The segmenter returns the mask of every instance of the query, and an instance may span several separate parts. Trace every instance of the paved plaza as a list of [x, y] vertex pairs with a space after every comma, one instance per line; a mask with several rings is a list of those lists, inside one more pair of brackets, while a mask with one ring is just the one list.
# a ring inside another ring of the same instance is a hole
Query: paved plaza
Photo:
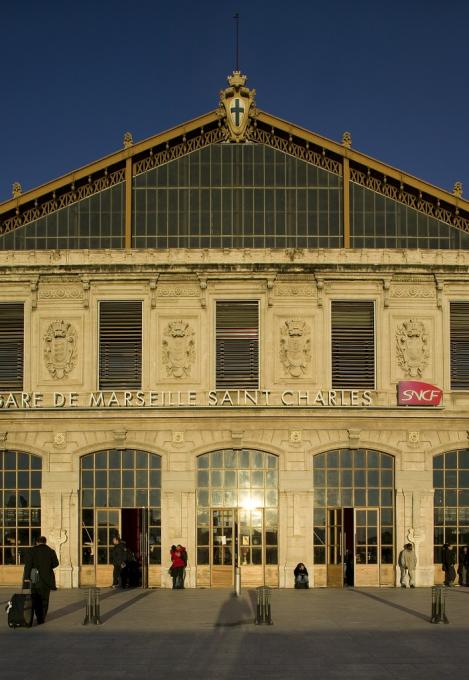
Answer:
[[[431, 589], [274, 590], [272, 594], [273, 626], [254, 626], [255, 591], [244, 591], [239, 599], [225, 590], [101, 590], [102, 626], [84, 625], [84, 590], [61, 590], [51, 594], [51, 607], [46, 625], [14, 630], [8, 629], [5, 616], [0, 630], [1, 680], [48, 678], [72, 680], [141, 679], [159, 678], [207, 680], [266, 678], [273, 680], [341, 678], [345, 680], [449, 678], [466, 678], [469, 666], [469, 589], [455, 588], [447, 592], [448, 625], [430, 623]], [[5, 603], [12, 591], [4, 587], [0, 592], [0, 602]]]

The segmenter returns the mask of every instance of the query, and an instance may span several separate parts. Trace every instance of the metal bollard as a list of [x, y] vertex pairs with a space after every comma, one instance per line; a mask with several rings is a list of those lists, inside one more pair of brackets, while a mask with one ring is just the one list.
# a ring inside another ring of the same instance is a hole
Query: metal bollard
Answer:
[[432, 602], [431, 623], [437, 623], [442, 622], [448, 625], [449, 621], [446, 615], [446, 589], [442, 586], [432, 586]]
[[100, 591], [98, 588], [94, 588], [94, 604], [93, 619], [93, 623], [98, 625], [101, 624], [100, 611]]
[[271, 592], [269, 587], [261, 586], [256, 589], [257, 597], [256, 616], [255, 623], [256, 625], [263, 624], [273, 625], [271, 614]]
[[100, 592], [98, 588], [89, 588], [87, 591], [87, 595], [85, 601], [85, 617], [82, 625], [87, 625], [88, 623], [92, 623], [97, 625], [101, 624], [100, 611], [100, 599], [99, 594]]

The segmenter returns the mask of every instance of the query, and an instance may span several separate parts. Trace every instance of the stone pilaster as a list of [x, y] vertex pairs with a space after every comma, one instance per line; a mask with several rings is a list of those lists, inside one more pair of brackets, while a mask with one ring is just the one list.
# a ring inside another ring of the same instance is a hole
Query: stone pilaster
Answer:
[[[397, 489], [396, 498], [396, 559], [406, 542], [413, 543], [417, 558], [416, 586], [432, 586], [434, 581], [433, 550], [433, 489], [402, 489]], [[399, 585], [400, 571], [397, 567], [396, 572], [396, 585]]]
[[72, 552], [76, 552], [77, 535], [72, 546], [70, 538], [72, 522], [76, 524], [77, 492], [55, 490], [43, 491], [41, 493], [41, 532], [48, 540], [49, 546], [55, 550], [59, 561], [59, 567], [55, 570], [57, 587], [69, 588], [78, 585], [78, 554], [74, 555], [74, 565], [72, 561]]

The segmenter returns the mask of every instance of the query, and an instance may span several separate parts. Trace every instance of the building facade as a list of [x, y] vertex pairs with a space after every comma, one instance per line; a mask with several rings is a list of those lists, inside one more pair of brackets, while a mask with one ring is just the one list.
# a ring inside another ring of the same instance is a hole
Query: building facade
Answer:
[[231, 587], [238, 564], [243, 586], [293, 587], [293, 567], [302, 560], [308, 567], [312, 587], [344, 585], [344, 559], [352, 559], [356, 586], [391, 586], [398, 583], [396, 560], [404, 543], [413, 542], [418, 558], [417, 585], [426, 587], [442, 580], [440, 562], [442, 543], [469, 544], [469, 206], [458, 185], [450, 194], [353, 150], [348, 132], [339, 144], [258, 110], [244, 76], [235, 71], [215, 111], [137, 144], [126, 134], [123, 150], [25, 194], [17, 184], [12, 199], [0, 205], [0, 438], [1, 507], [0, 584], [18, 583], [26, 550], [42, 532], [59, 554], [58, 583], [63, 587], [111, 584], [110, 552], [113, 534], [120, 533], [139, 560], [142, 586], [169, 587], [169, 546], [182, 543], [190, 554], [185, 583], [193, 587]]

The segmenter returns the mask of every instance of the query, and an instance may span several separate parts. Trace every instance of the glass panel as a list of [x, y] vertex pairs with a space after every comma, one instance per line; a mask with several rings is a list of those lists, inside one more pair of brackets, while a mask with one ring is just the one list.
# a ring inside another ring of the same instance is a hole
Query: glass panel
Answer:
[[109, 451], [109, 467], [115, 469], [120, 469], [121, 467], [121, 452], [122, 451], [113, 449]]
[[210, 464], [212, 468], [222, 468], [223, 466], [223, 452], [219, 451], [211, 453], [210, 456]]
[[224, 451], [224, 467], [227, 468], [236, 468], [238, 465], [238, 452], [230, 449]]
[[106, 469], [107, 467], [107, 453], [106, 451], [94, 454], [94, 466], [95, 468]]

